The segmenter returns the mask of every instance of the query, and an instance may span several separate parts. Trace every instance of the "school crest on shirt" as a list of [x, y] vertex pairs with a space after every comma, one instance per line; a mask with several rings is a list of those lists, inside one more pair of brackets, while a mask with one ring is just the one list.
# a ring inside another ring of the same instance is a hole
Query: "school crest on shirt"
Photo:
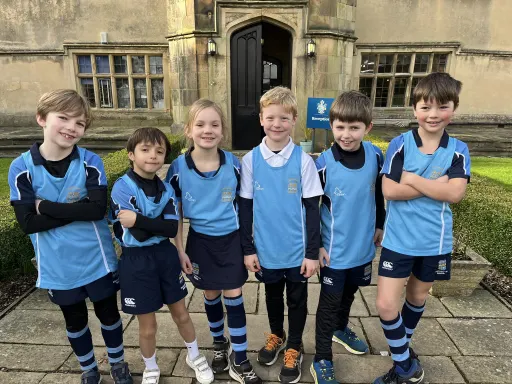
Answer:
[[224, 202], [232, 202], [233, 200], [233, 190], [231, 187], [227, 187], [222, 189], [221, 197], [221, 201]]
[[67, 203], [74, 203], [80, 200], [80, 193], [81, 189], [79, 187], [71, 186], [73, 187], [69, 187], [67, 191], [66, 200]]
[[433, 167], [433, 168], [429, 177], [429, 179], [434, 180], [439, 178], [442, 176], [443, 168], [437, 166]]
[[298, 191], [298, 180], [294, 178], [290, 178], [288, 181], [288, 187], [287, 189], [289, 194], [296, 194]]

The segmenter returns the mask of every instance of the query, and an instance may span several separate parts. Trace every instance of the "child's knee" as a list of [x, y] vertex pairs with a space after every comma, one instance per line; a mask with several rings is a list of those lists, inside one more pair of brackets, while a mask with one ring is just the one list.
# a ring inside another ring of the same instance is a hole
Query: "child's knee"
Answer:
[[217, 298], [221, 293], [221, 291], [219, 290], [205, 290], [204, 293], [205, 298], [208, 300], [213, 300]]
[[140, 326], [139, 329], [139, 336], [144, 339], [154, 339], [156, 336], [157, 330], [157, 326], [156, 322], [153, 324], [145, 324], [144, 326]]
[[390, 317], [388, 316], [396, 317], [397, 312], [398, 314], [398, 309], [396, 308], [396, 304], [394, 300], [389, 300], [389, 298], [385, 297], [377, 297], [376, 303], [376, 307], [378, 312], [381, 317]]
[[189, 322], [191, 321], [189, 314], [187, 311], [183, 311], [185, 312], [175, 313], [173, 313], [172, 316], [173, 320], [178, 327], [181, 326], [185, 325]]

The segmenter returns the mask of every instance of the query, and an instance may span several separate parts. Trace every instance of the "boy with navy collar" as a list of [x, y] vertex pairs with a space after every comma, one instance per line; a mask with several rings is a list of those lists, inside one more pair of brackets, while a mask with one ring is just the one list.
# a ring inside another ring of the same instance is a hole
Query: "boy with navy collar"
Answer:
[[329, 118], [334, 138], [334, 145], [320, 155], [316, 162], [324, 192], [321, 209], [321, 232], [323, 245], [320, 249], [320, 273], [321, 289], [316, 318], [316, 354], [310, 369], [316, 384], [336, 384], [333, 367], [332, 341], [340, 343], [351, 353], [362, 354], [368, 352], [368, 347], [348, 326], [350, 309], [359, 286], [366, 286], [370, 284], [372, 272], [372, 261], [375, 256], [375, 245], [380, 245], [385, 214], [384, 203], [379, 172], [383, 164], [383, 155], [380, 149], [363, 139], [372, 127], [372, 108], [370, 98], [357, 91], [351, 91], [341, 94], [332, 104], [329, 114]]
[[92, 337], [88, 324], [88, 312], [85, 299], [89, 298], [93, 303], [95, 314], [99, 318], [111, 368], [111, 374], [116, 384], [132, 384], [132, 379], [124, 358], [122, 323], [117, 306], [118, 279], [117, 274], [117, 260], [105, 215], [107, 207], [107, 181], [102, 161], [98, 155], [76, 145], [85, 133], [91, 122], [91, 111], [87, 101], [74, 90], [61, 89], [45, 93], [38, 102], [36, 116], [37, 122], [43, 129], [43, 144], [36, 143], [27, 151], [13, 161], [9, 171], [9, 180], [11, 200], [18, 221], [23, 231], [30, 236], [36, 254], [38, 270], [37, 288], [48, 289], [49, 299], [60, 308], [64, 316], [68, 339], [83, 372], [81, 378], [81, 384], [98, 384], [101, 380], [94, 353]]
[[[423, 380], [424, 373], [417, 357], [409, 346], [414, 331], [424, 311], [428, 293], [435, 280], [446, 280], [450, 278], [450, 270], [452, 246], [452, 215], [449, 204], [458, 202], [463, 199], [470, 174], [470, 160], [467, 144], [449, 136], [445, 129], [451, 121], [458, 106], [461, 83], [445, 73], [432, 73], [419, 81], [412, 94], [414, 111], [419, 127], [400, 135], [390, 142], [383, 171], [383, 195], [388, 201], [388, 213], [385, 225], [379, 269], [378, 290], [376, 304], [394, 364], [389, 372], [375, 380], [374, 384], [419, 383]], [[406, 298], [400, 313], [400, 296], [407, 280]]]
[[153, 384], [159, 382], [160, 370], [156, 361], [156, 336], [157, 326], [155, 313], [166, 303], [188, 350], [186, 362], [195, 372], [197, 380], [202, 384], [210, 384], [213, 380], [213, 374], [204, 355], [199, 352], [193, 324], [185, 305], [187, 290], [181, 271], [181, 266], [176, 248], [168, 239], [176, 236], [179, 218], [175, 193], [170, 184], [162, 182], [156, 174], [163, 165], [166, 157], [170, 152], [170, 143], [164, 133], [156, 128], [139, 128], [128, 138], [127, 149], [132, 168], [114, 184], [111, 196], [111, 208], [110, 217], [112, 221], [116, 238], [123, 248], [119, 266], [122, 306], [124, 313], [137, 315], [139, 326], [139, 347], [146, 367], [143, 374], [142, 384]]

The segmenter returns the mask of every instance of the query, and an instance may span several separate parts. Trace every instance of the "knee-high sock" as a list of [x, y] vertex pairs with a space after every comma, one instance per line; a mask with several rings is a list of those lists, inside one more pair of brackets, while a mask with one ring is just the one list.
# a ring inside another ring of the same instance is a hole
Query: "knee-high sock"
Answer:
[[205, 297], [204, 298], [205, 309], [207, 316], [211, 334], [214, 340], [215, 341], [220, 342], [225, 341], [224, 332], [224, 316], [223, 307], [220, 293], [217, 298], [210, 300]]
[[246, 319], [246, 315], [244, 305], [243, 296], [240, 295], [236, 297], [224, 297], [224, 301], [227, 313], [228, 325], [232, 346], [235, 353], [235, 364], [239, 365], [243, 361], [247, 360], [247, 355], [246, 353], [248, 344], [247, 340]]
[[97, 369], [97, 363], [94, 354], [92, 339], [92, 335], [87, 324], [83, 329], [77, 332], [73, 332], [67, 331], [67, 335], [72, 348], [80, 364], [81, 370], [86, 371], [93, 369]]
[[402, 310], [401, 314], [405, 328], [407, 337], [407, 341], [410, 342], [417, 325], [422, 316], [424, 312], [425, 307], [425, 303], [421, 306], [416, 306], [412, 304], [405, 300]]
[[410, 365], [409, 344], [407, 340], [405, 328], [400, 314], [393, 320], [388, 321], [380, 319], [382, 328], [383, 328], [385, 336], [391, 352], [391, 356], [394, 362], [401, 367], [404, 371], [408, 371]]

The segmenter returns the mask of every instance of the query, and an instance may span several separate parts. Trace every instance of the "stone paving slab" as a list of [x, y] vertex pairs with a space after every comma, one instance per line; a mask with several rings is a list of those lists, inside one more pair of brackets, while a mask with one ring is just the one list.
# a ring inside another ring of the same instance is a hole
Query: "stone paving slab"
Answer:
[[[260, 284], [254, 283], [246, 283], [242, 289], [244, 300], [244, 304], [245, 310], [247, 314], [251, 313], [255, 313], [257, 308], [258, 292], [258, 288]], [[205, 313], [204, 302], [204, 296], [202, 290], [195, 290], [189, 305], [188, 308], [190, 312]]]
[[512, 318], [512, 311], [510, 310], [488, 291], [483, 289], [476, 289], [471, 296], [465, 297], [442, 297], [440, 300], [449, 311], [456, 317], [490, 318]]
[[50, 346], [18, 344], [4, 344], [0, 346], [0, 368], [4, 368], [13, 370], [52, 372], [58, 369], [72, 353], [71, 347], [67, 346]]
[[[39, 384], [76, 384], [80, 382], [81, 374], [65, 374], [57, 373], [55, 374], [47, 374], [44, 378]], [[158, 384], [192, 384], [192, 379], [187, 378], [167, 377], [161, 377]], [[102, 375], [102, 384], [114, 384], [113, 380], [111, 379], [110, 375]], [[134, 376], [133, 378], [134, 384], [140, 384], [143, 376]]]
[[[59, 345], [68, 346], [69, 344], [65, 330], [65, 325], [63, 316], [59, 311], [37, 310], [14, 310], [5, 317], [0, 320], [0, 342], [9, 343], [20, 343], [50, 345]], [[104, 345], [99, 320], [91, 313], [89, 313], [89, 326], [91, 330], [94, 345]], [[123, 326], [126, 330], [131, 315], [122, 314]]]
[[444, 329], [460, 350], [463, 355], [482, 356], [512, 356], [512, 319], [437, 319]]
[[[170, 376], [171, 374], [180, 352], [178, 349], [168, 349], [160, 348], [157, 352], [157, 359], [162, 376]], [[129, 367], [132, 374], [137, 374], [142, 375], [145, 366], [141, 356], [139, 348], [125, 348], [125, 361], [129, 362]], [[101, 374], [110, 375], [110, 366], [107, 355], [106, 348], [103, 347], [99, 348], [95, 348], [95, 354], [99, 369]], [[60, 371], [65, 371], [80, 372], [80, 366], [74, 354], [73, 353], [59, 370]]]
[[512, 358], [508, 357], [482, 357], [461, 356], [452, 358], [455, 363], [469, 381], [469, 383], [512, 383]]
[[[429, 295], [427, 299], [425, 313], [424, 311], [423, 317], [436, 317], [434, 318], [443, 317], [453, 317], [450, 313], [443, 305], [439, 299], [433, 296]], [[378, 312], [375, 305], [377, 294], [377, 286], [368, 286], [366, 287], [361, 287], [360, 289], [363, 297], [370, 311], [371, 316], [378, 316]], [[402, 302], [405, 298], [405, 288], [401, 298]]]
[[[0, 383], [5, 384], [37, 384], [42, 380], [46, 373], [36, 373], [14, 372], [0, 372]], [[52, 382], [55, 383], [57, 382]]]
[[[447, 356], [460, 355], [457, 348], [437, 321], [436, 319], [422, 318], [414, 334], [412, 341], [412, 345], [416, 353], [420, 355], [442, 355]], [[360, 320], [366, 335], [369, 339], [372, 354], [379, 354], [383, 351], [389, 351], [388, 346], [380, 322], [379, 318], [373, 317], [371, 318], [361, 318]]]

